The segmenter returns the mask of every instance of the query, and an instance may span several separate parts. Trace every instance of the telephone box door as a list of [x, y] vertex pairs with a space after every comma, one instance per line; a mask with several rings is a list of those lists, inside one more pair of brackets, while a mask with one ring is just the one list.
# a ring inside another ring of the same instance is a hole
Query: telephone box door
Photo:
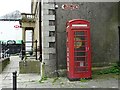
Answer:
[[74, 30], [73, 35], [74, 33], [73, 37], [74, 35], [74, 73], [78, 74], [77, 73], [89, 72], [89, 68], [90, 70], [89, 65], [90, 61], [89, 63], [90, 59], [89, 61], [90, 57], [90, 47], [89, 40], [88, 35], [89, 37], [88, 33], [89, 34], [88, 30], [79, 30], [81, 31]]

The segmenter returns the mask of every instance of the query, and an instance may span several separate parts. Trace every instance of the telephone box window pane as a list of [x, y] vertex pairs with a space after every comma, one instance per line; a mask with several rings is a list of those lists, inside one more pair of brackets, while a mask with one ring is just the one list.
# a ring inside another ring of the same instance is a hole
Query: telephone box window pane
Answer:
[[87, 42], [74, 42], [74, 46], [76, 49], [77, 51], [77, 49], [82, 50], [84, 50], [85, 46], [87, 46]]
[[88, 38], [84, 37], [76, 36], [74, 39], [74, 41], [84, 41]]
[[75, 56], [85, 56], [86, 55], [85, 52], [74, 52]]
[[81, 31], [79, 32], [75, 32], [75, 35], [86, 35], [85, 31]]
[[87, 66], [84, 64], [87, 64], [83, 61], [78, 61], [80, 62], [75, 62], [75, 66], [78, 66], [76, 67], [81, 66]]
[[77, 61], [85, 61], [86, 59], [86, 57], [74, 57], [74, 60]]
[[85, 51], [85, 47], [81, 47], [79, 48], [74, 48], [75, 51]]

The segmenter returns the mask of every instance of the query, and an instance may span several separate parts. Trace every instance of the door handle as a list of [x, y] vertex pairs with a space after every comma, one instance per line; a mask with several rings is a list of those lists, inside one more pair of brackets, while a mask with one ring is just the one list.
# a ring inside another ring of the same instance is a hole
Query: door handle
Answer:
[[86, 47], [86, 52], [90, 51], [89, 50], [89, 47]]

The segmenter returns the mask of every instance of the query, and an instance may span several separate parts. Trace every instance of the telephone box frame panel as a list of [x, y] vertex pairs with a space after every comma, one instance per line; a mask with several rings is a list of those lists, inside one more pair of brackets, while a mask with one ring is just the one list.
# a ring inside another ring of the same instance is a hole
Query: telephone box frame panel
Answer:
[[[73, 20], [71, 20], [67, 22], [67, 26], [66, 30], [67, 34], [67, 40], [66, 44], [67, 48], [67, 75], [69, 79], [73, 79], [86, 78], [91, 78], [91, 52], [90, 37], [90, 25], [89, 21], [77, 19]], [[85, 47], [82, 47], [83, 46]]]

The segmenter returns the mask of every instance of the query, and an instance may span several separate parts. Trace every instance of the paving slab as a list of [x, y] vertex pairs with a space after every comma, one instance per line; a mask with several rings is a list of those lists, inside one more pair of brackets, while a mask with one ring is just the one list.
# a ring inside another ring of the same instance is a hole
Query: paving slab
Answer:
[[[11, 56], [10, 58], [10, 62], [4, 70], [0, 75], [0, 80], [1, 78], [0, 82], [1, 80], [0, 85], [2, 88], [12, 88], [13, 86], [13, 74], [12, 73], [16, 71], [17, 71], [17, 86], [21, 88], [26, 88], [27, 86], [27, 85], [28, 82], [30, 84], [29, 82], [36, 80], [38, 80], [39, 81], [41, 77], [40, 76], [39, 74], [19, 74], [19, 62], [21, 59], [17, 56]], [[26, 82], [27, 82], [26, 84], [25, 82]]]

